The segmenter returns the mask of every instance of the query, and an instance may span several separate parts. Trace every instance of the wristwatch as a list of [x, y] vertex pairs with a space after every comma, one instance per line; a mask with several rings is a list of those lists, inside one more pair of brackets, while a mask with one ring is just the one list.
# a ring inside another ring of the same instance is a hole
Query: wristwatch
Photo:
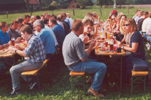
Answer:
[[18, 50], [15, 50], [15, 54], [16, 52]]

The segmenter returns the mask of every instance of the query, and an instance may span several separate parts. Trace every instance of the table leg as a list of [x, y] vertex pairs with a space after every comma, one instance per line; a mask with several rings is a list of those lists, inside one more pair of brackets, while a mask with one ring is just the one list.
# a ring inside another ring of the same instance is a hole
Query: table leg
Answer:
[[120, 90], [122, 93], [122, 55], [121, 57], [121, 61], [120, 68], [121, 66], [120, 71]]

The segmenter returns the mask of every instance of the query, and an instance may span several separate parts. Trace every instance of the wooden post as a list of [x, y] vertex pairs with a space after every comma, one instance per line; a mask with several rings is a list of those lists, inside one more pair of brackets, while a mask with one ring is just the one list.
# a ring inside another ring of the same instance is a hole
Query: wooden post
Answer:
[[129, 13], [129, 4], [128, 6], [128, 15]]
[[75, 17], [75, 12], [73, 8], [73, 14]]
[[7, 12], [7, 20], [8, 18], [8, 10]]
[[52, 14], [53, 16], [53, 12], [52, 10]]
[[100, 9], [100, 16], [102, 16], [101, 6]]
[[32, 16], [32, 12], [31, 10], [30, 16]]

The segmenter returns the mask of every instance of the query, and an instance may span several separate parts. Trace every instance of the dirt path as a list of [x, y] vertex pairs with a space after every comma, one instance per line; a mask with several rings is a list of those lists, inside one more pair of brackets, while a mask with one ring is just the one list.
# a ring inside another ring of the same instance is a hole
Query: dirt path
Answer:
[[[151, 8], [151, 4], [145, 4], [143, 5], [122, 5], [122, 7], [129, 7], [127, 6], [131, 7], [144, 8]], [[117, 5], [118, 8], [120, 5]]]

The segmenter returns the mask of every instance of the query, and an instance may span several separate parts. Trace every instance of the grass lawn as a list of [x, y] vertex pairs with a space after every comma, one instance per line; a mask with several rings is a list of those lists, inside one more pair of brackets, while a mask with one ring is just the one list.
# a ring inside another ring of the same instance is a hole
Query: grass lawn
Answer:
[[[75, 84], [74, 93], [71, 93], [70, 80], [69, 72], [68, 67], [64, 65], [63, 61], [64, 60], [57, 56], [56, 57], [52, 62], [51, 66], [44, 67], [41, 71], [40, 80], [41, 85], [41, 89], [39, 90], [33, 89], [35, 90], [29, 91], [27, 84], [22, 80], [21, 79], [21, 84], [22, 94], [19, 95], [15, 97], [7, 97], [7, 94], [11, 92], [11, 78], [9, 72], [8, 72], [3, 76], [1, 76], [0, 81], [0, 88], [1, 86], [0, 93], [0, 100], [98, 100], [98, 98], [92, 96], [86, 95], [84, 95], [83, 86], [82, 84], [81, 86], [82, 80], [83, 79], [79, 77], [75, 79]], [[145, 95], [143, 92], [143, 85], [141, 84], [136, 86], [140, 86], [136, 88], [135, 89], [135, 94], [131, 95], [130, 92], [130, 84], [126, 85], [123, 86], [123, 89], [121, 93], [119, 91], [120, 87], [119, 86], [118, 76], [114, 73], [115, 74], [111, 74], [114, 70], [113, 70], [109, 72], [112, 72], [107, 74], [104, 80], [103, 85], [102, 87], [107, 88], [108, 92], [106, 93], [105, 94], [105, 98], [102, 99], [123, 100], [150, 100], [151, 98], [151, 86], [148, 86]], [[85, 14], [88, 12], [97, 12], [99, 16], [100, 14], [100, 9], [97, 7], [87, 7], [87, 9], [75, 9], [75, 16], [72, 15], [73, 10], [64, 10], [44, 11], [39, 11], [33, 12], [33, 15], [41, 15], [45, 12], [48, 12], [49, 14], [53, 14], [52, 13], [56, 15], [60, 12], [68, 12], [70, 13], [72, 18], [74, 19], [76, 18], [80, 19], [84, 18]], [[0, 15], [0, 22], [5, 21], [9, 24], [11, 20], [15, 19], [18, 17], [22, 17], [26, 14], [31, 14], [28, 12], [26, 13], [21, 13], [9, 14], [9, 15], [7, 20], [6, 15]], [[129, 14], [127, 8], [123, 9], [117, 9], [118, 12], [123, 12], [127, 17], [131, 17], [134, 15], [136, 10], [138, 9], [146, 11], [150, 11], [150, 9], [144, 8], [139, 8], [129, 9]], [[101, 19], [103, 20], [107, 19], [107, 18], [109, 14], [112, 10], [112, 8], [103, 8], [102, 10], [102, 14]], [[146, 50], [146, 62], [149, 66], [149, 72], [151, 71], [150, 67], [151, 63], [151, 51]], [[86, 86], [86, 90], [87, 89], [91, 86], [87, 82]], [[150, 74], [149, 77], [150, 79]]]

